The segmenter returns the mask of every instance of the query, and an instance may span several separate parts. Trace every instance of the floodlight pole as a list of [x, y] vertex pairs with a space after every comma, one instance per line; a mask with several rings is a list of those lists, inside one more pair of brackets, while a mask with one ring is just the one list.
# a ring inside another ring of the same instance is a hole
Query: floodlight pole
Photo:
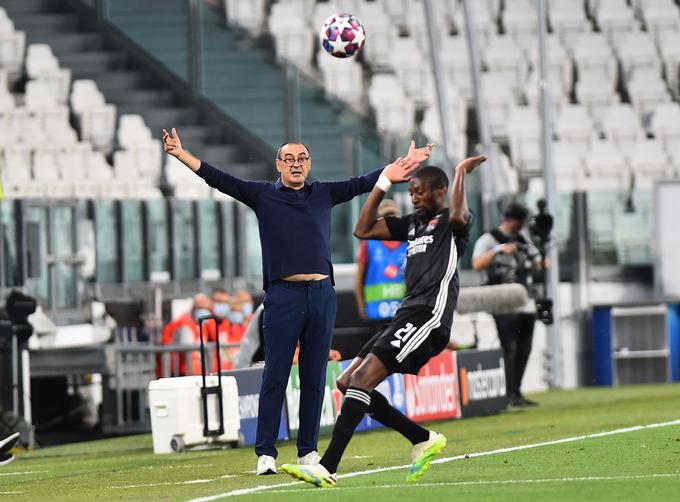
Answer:
[[[549, 75], [548, 77], [547, 16], [546, 0], [537, 0], [537, 7], [539, 23], [539, 65], [540, 79], [539, 83], [542, 124], [542, 158], [545, 187], [545, 195], [548, 212], [556, 217], [558, 201], [555, 175], [553, 165], [552, 140], [553, 136], [552, 125], [552, 114]], [[554, 323], [548, 327], [548, 338], [547, 342], [550, 372], [548, 379], [549, 386], [553, 388], [561, 388], [564, 383], [561, 331], [561, 319], [559, 291], [559, 251], [554, 231], [552, 241], [549, 251], [550, 266], [548, 272], [548, 295], [553, 301]]]
[[479, 171], [482, 181], [482, 199], [483, 209], [482, 213], [483, 229], [493, 228], [494, 224], [491, 220], [493, 202], [499, 191], [496, 182], [500, 177], [501, 173], [497, 150], [492, 143], [487, 104], [481, 80], [481, 70], [480, 51], [477, 40], [473, 14], [470, 5], [470, 0], [463, 0], [464, 15], [466, 28], [466, 34], [473, 92], [477, 117], [477, 122], [479, 137], [483, 152], [487, 157], [487, 165]]
[[450, 133], [446, 116], [446, 97], [445, 88], [441, 71], [440, 53], [435, 36], [435, 31], [437, 27], [434, 21], [434, 14], [430, 0], [423, 0], [423, 5], [426, 19], [430, 60], [432, 65], [436, 96], [437, 98], [437, 108], [442, 140], [442, 144], [449, 177], [453, 179], [453, 171], [455, 163], [461, 159], [454, 159], [453, 152], [449, 152], [449, 143]]

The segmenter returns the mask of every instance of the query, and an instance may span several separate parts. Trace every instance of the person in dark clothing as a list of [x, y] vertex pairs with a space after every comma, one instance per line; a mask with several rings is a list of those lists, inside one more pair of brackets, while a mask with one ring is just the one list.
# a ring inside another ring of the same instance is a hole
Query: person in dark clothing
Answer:
[[485, 284], [509, 284], [516, 283], [524, 285], [530, 293], [529, 300], [514, 312], [506, 314], [494, 316], [499, 338], [504, 355], [507, 393], [510, 400], [510, 406], [516, 407], [533, 406], [537, 403], [524, 397], [521, 391], [522, 381], [531, 351], [534, 327], [536, 319], [536, 304], [531, 298], [532, 286], [532, 271], [542, 265], [539, 251], [522, 231], [528, 215], [527, 209], [522, 204], [512, 203], [504, 211], [500, 226], [481, 235], [474, 245], [472, 265], [475, 270], [482, 271], [486, 277]]
[[[356, 364], [344, 389], [345, 398], [335, 425], [330, 443], [318, 465], [283, 464], [282, 469], [293, 477], [321, 487], [333, 487], [337, 481], [337, 470], [343, 454], [364, 414], [369, 414], [383, 424], [399, 432], [412, 443], [412, 464], [406, 480], [415, 481], [427, 471], [432, 460], [446, 446], [446, 436], [421, 427], [390, 405], [386, 398], [374, 388], [392, 373], [416, 374], [430, 359], [444, 350], [449, 342], [452, 320], [459, 293], [458, 261], [468, 245], [471, 216], [467, 204], [464, 181], [466, 176], [486, 159], [482, 156], [467, 158], [456, 167], [451, 198], [451, 208], [447, 207], [447, 193], [449, 181], [443, 170], [429, 165], [411, 176], [397, 162], [386, 167], [362, 210], [355, 228], [355, 236], [364, 239], [392, 240], [408, 242], [405, 273], [406, 294], [394, 317], [384, 329], [376, 334], [362, 351], [365, 357], [355, 359], [352, 364]], [[409, 180], [409, 191], [415, 212], [403, 217], [378, 218], [378, 206], [391, 184]]]

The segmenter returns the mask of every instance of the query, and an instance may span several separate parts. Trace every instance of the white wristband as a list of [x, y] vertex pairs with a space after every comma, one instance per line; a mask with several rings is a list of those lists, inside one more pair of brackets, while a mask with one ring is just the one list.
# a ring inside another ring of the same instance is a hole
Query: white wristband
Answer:
[[392, 183], [387, 177], [384, 173], [381, 173], [375, 185], [376, 186], [385, 193], [388, 192], [392, 185]]

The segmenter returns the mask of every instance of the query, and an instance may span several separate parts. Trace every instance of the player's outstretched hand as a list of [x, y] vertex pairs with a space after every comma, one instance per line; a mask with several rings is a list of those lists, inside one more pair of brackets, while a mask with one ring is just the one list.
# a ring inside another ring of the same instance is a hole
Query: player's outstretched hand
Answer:
[[421, 148], [415, 148], [415, 142], [412, 140], [406, 157], [400, 157], [386, 167], [383, 172], [392, 183], [402, 183], [410, 180], [410, 173], [419, 167], [420, 163], [427, 159], [431, 154], [433, 145], [429, 144]]
[[478, 156], [466, 158], [457, 165], [456, 170], [461, 169], [465, 169], [466, 173], [470, 173], [478, 166], [488, 159], [483, 155]]
[[163, 147], [165, 152], [175, 157], [179, 157], [179, 156], [183, 151], [180, 139], [175, 128], [171, 128], [172, 134], [168, 133], [167, 130], [163, 129]]

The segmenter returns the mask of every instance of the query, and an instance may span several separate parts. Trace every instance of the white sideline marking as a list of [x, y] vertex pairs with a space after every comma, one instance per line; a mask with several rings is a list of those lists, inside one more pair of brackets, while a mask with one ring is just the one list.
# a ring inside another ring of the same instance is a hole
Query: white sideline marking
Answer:
[[31, 474], [46, 473], [50, 471], [48, 470], [40, 470], [36, 471], [21, 471], [4, 473], [0, 473], [0, 476], [26, 475]]
[[[449, 457], [440, 458], [431, 463], [435, 464], [444, 463], [459, 460], [499, 454], [545, 446], [555, 445], [589, 439], [609, 436], [649, 429], [680, 425], [680, 419], [670, 421], [629, 427], [607, 431], [543, 442], [504, 448], [488, 451], [465, 454]], [[187, 502], [209, 502], [222, 498], [245, 495], [262, 491], [293, 486], [302, 482], [292, 482], [258, 486], [251, 488], [238, 489], [215, 495], [192, 499]], [[340, 478], [349, 478], [364, 475], [409, 468], [410, 464], [393, 466], [353, 472], [338, 476]], [[398, 486], [409, 486], [405, 483]], [[420, 482], [417, 486], [424, 486]]]
[[[678, 473], [658, 473], [642, 475], [598, 476], [550, 478], [525, 479], [513, 480], [480, 480], [453, 482], [417, 483], [409, 483], [365, 486], [335, 487], [331, 490], [320, 490], [321, 493], [331, 493], [339, 491], [360, 490], [364, 491], [372, 489], [393, 489], [432, 487], [446, 487], [488, 485], [535, 484], [573, 482], [604, 481], [623, 481], [658, 478], [671, 478], [680, 477], [680, 472]], [[282, 494], [304, 492], [309, 493], [310, 487], [303, 488], [293, 488], [286, 490], [269, 490], [266, 494]]]
[[2, 491], [4, 492], [0, 492], [0, 495], [6, 495], [21, 494], [25, 492], [21, 491]]
[[224, 475], [217, 478], [207, 479], [199, 479], [176, 482], [163, 482], [143, 484], [127, 485], [110, 486], [109, 489], [120, 489], [141, 488], [161, 486], [180, 485], [202, 484], [206, 483], [210, 483], [221, 479], [225, 479], [229, 478], [238, 477], [237, 475]]

